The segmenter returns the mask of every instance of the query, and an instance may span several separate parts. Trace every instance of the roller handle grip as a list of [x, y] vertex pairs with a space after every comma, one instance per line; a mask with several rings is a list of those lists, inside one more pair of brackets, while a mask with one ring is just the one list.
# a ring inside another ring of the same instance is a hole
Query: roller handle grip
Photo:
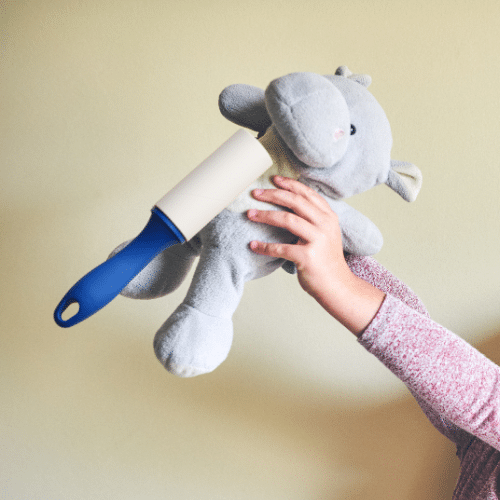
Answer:
[[[159, 210], [155, 207], [147, 224], [140, 234], [122, 250], [81, 278], [65, 295], [55, 310], [54, 315], [55, 322], [62, 327], [70, 327], [86, 319], [102, 308], [115, 298], [126, 286], [158, 253], [175, 244], [184, 242], [184, 238], [173, 223]], [[61, 315], [73, 303], [79, 304], [79, 311], [69, 319], [64, 320]]]

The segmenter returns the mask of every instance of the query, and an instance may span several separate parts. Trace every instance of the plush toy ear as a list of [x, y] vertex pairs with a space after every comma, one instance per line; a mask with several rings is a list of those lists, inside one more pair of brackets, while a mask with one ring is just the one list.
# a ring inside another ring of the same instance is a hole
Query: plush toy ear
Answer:
[[418, 167], [410, 163], [401, 161], [391, 160], [391, 166], [386, 184], [401, 196], [406, 201], [411, 202], [415, 200], [421, 188], [422, 182], [422, 174]]
[[335, 75], [342, 76], [346, 77], [346, 78], [352, 75], [352, 73], [348, 68], [347, 66], [343, 65], [344, 66], [339, 66], [335, 72]]
[[345, 77], [357, 82], [364, 87], [367, 88], [369, 87], [372, 81], [371, 76], [364, 74], [354, 74], [349, 70], [347, 66], [341, 66], [336, 69], [335, 75]]
[[272, 123], [265, 104], [265, 95], [264, 90], [250, 85], [240, 84], [237, 84], [226, 87], [219, 96], [219, 108], [223, 116], [235, 124], [242, 126], [263, 134]]

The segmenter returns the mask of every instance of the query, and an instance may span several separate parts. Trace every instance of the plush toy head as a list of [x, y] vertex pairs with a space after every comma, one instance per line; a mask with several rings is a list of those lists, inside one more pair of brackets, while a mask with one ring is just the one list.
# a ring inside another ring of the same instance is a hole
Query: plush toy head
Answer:
[[383, 109], [367, 89], [371, 82], [369, 75], [354, 75], [344, 66], [340, 66], [334, 75], [320, 75], [313, 73], [295, 73], [273, 80], [265, 91], [249, 85], [238, 84], [227, 87], [220, 95], [219, 106], [222, 114], [230, 121], [258, 132], [260, 137], [272, 125], [296, 158], [306, 167], [317, 168], [316, 172], [308, 172], [306, 177], [321, 183], [326, 195], [336, 198], [345, 198], [367, 190], [381, 183], [386, 183], [408, 201], [415, 199], [421, 186], [421, 175], [419, 169], [406, 163], [401, 175], [401, 162], [391, 161], [390, 156], [392, 141], [390, 126]]
[[186, 297], [155, 335], [155, 349], [157, 356], [168, 370], [180, 376], [192, 376], [211, 371], [225, 359], [231, 347], [233, 333], [232, 316], [239, 303], [246, 281], [262, 277], [287, 264], [281, 260], [255, 254], [247, 247], [251, 240], [291, 243], [297, 239], [286, 231], [249, 221], [244, 212], [255, 202], [249, 194], [251, 188], [271, 186], [270, 176], [279, 173], [297, 178], [322, 194], [339, 217], [345, 252], [357, 255], [373, 255], [382, 247], [382, 236], [374, 223], [341, 200], [385, 183], [407, 201], [414, 200], [421, 186], [421, 173], [413, 164], [391, 160], [392, 137], [388, 120], [382, 108], [367, 89], [371, 79], [365, 75], [352, 75], [346, 67], [340, 67], [334, 75], [323, 76], [313, 73], [293, 73], [272, 81], [266, 90], [247, 85], [231, 85], [220, 94], [219, 103], [222, 114], [232, 122], [258, 132], [261, 142], [273, 158], [274, 165], [230, 206], [214, 219], [188, 243], [171, 247], [155, 258], [128, 286], [122, 293], [133, 298], [154, 298], [173, 291], [182, 282], [195, 258], [199, 256], [199, 262]]
[[281, 144], [288, 152], [287, 157], [299, 179], [325, 196], [339, 216], [343, 232], [345, 252], [357, 255], [373, 255], [379, 251], [383, 242], [382, 235], [373, 223], [363, 216], [337, 201], [363, 192], [379, 184], [386, 184], [408, 202], [415, 200], [422, 184], [422, 177], [419, 169], [411, 163], [391, 160], [392, 137], [389, 122], [381, 106], [367, 89], [371, 82], [370, 76], [353, 74], [344, 66], [340, 66], [334, 75], [321, 75], [307, 72], [290, 74], [272, 81], [265, 91], [249, 85], [239, 84], [226, 87], [219, 97], [219, 106], [222, 114], [236, 124], [250, 128], [263, 137], [266, 131], [279, 137]]

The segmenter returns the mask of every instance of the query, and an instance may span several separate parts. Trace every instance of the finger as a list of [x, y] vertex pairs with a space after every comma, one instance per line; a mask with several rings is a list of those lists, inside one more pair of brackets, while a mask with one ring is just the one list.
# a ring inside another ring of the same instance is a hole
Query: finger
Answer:
[[319, 208], [309, 202], [303, 197], [292, 192], [281, 189], [269, 189], [267, 190], [256, 190], [252, 193], [255, 199], [283, 207], [288, 209], [303, 218], [312, 223], [319, 218], [322, 212]]
[[274, 176], [273, 181], [277, 187], [296, 194], [305, 198], [311, 203], [321, 209], [329, 209], [330, 207], [324, 198], [316, 191], [312, 188], [297, 180], [291, 178], [280, 176]]
[[263, 223], [276, 227], [279, 227], [287, 230], [304, 241], [308, 242], [313, 240], [317, 235], [318, 231], [319, 230], [308, 221], [298, 215], [289, 212], [276, 210], [264, 211], [252, 209], [247, 212], [248, 218], [254, 222]]
[[275, 258], [280, 258], [294, 262], [297, 262], [298, 258], [299, 258], [297, 246], [295, 245], [276, 243], [267, 243], [259, 241], [251, 241], [250, 244], [250, 249], [257, 254], [269, 256]]
[[306, 218], [309, 222], [320, 221], [323, 215], [332, 212], [330, 207], [324, 198], [310, 188], [296, 181], [289, 179], [292, 183], [290, 185], [291, 190], [283, 188], [275, 189], [266, 189], [268, 190], [258, 189], [251, 192], [255, 199], [284, 207], [291, 210], [301, 217]]
[[286, 208], [305, 220], [317, 228], [334, 223], [336, 218], [338, 220], [337, 214], [335, 214], [325, 200], [321, 198], [320, 202], [312, 202], [301, 195], [281, 189], [272, 189], [268, 190], [254, 190], [252, 194], [257, 200]]

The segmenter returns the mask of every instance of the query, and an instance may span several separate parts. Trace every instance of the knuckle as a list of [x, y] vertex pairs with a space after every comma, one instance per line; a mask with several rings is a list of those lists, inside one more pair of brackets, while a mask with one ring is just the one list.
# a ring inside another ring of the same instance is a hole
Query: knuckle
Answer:
[[314, 249], [310, 246], [306, 246], [303, 251], [303, 265], [308, 266], [309, 266], [314, 262], [316, 253]]
[[260, 254], [266, 255], [269, 256], [276, 256], [276, 254], [280, 252], [280, 247], [278, 244], [265, 242], [260, 242], [255, 246], [255, 250]]
[[308, 194], [310, 196], [317, 197], [319, 196], [316, 190], [312, 188], [312, 187], [302, 183], [299, 183], [303, 186], [302, 188], [303, 192]]
[[326, 199], [321, 196], [318, 195], [318, 201], [327, 213], [334, 213], [332, 209], [326, 200]]
[[273, 254], [276, 256], [281, 256], [283, 253], [283, 245], [282, 245], [278, 243], [273, 245]]
[[314, 188], [305, 184], [301, 182], [297, 181], [297, 185], [301, 195], [303, 196], [315, 198], [320, 197], [320, 196]]
[[292, 192], [279, 189], [275, 190], [274, 189], [270, 195], [271, 196], [270, 201], [273, 201], [276, 205], [283, 206], [289, 206], [289, 205], [293, 200], [294, 195]]
[[256, 242], [255, 245], [254, 244], [256, 250], [260, 252], [264, 252], [266, 249], [266, 243], [262, 242]]
[[296, 216], [293, 214], [289, 212], [284, 211], [281, 216], [283, 220], [283, 221], [288, 227], [296, 225], [295, 224]]
[[288, 253], [287, 248], [288, 248], [286, 244], [276, 243], [274, 243], [270, 252], [271, 257], [283, 258], [287, 258]]
[[337, 214], [328, 206], [326, 206], [322, 215], [320, 223], [322, 227], [328, 227], [335, 226], [339, 224], [339, 219]]

